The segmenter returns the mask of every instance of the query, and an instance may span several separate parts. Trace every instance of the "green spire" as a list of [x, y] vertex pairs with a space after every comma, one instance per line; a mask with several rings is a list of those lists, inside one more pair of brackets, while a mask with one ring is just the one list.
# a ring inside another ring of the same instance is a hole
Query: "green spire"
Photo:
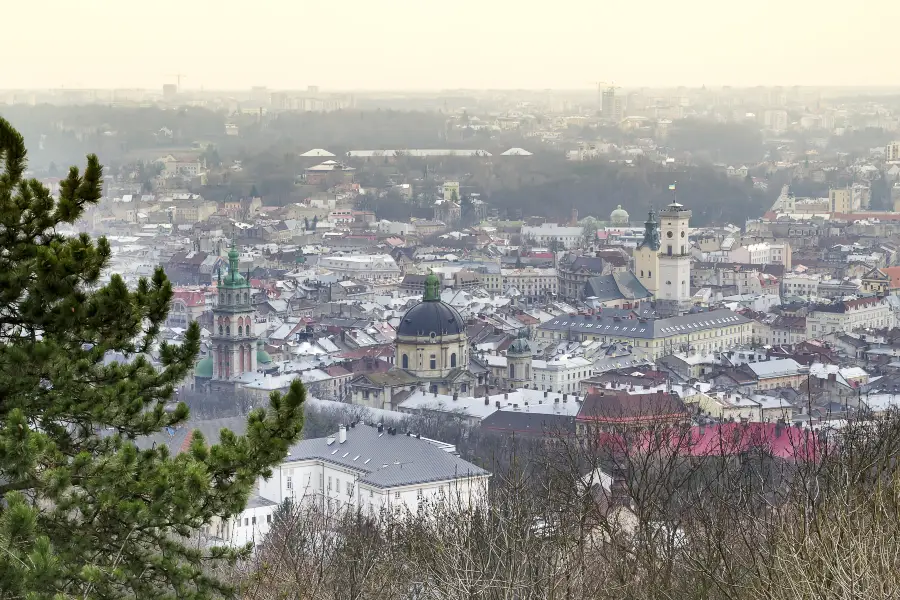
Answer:
[[441, 283], [437, 275], [432, 272], [425, 278], [425, 290], [423, 300], [427, 302], [430, 301], [440, 301], [440, 291]]
[[228, 254], [229, 260], [229, 271], [233, 280], [237, 274], [238, 276], [239, 274], [238, 270], [239, 266], [239, 254], [236, 248], [234, 241], [232, 241], [232, 244]]

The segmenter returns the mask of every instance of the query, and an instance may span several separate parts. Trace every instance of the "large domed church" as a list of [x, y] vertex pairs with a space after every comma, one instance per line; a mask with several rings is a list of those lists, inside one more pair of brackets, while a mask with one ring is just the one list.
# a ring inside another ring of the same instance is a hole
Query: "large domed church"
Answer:
[[379, 408], [392, 409], [414, 389], [440, 394], [474, 395], [477, 387], [487, 382], [487, 369], [470, 357], [465, 322], [454, 308], [440, 299], [441, 281], [433, 272], [426, 277], [423, 301], [407, 310], [400, 321], [396, 331], [394, 366], [390, 371], [357, 375], [351, 383], [353, 403]]
[[395, 345], [395, 367], [401, 369], [427, 385], [427, 389], [441, 393], [471, 393], [473, 380], [468, 372], [469, 349], [465, 323], [457, 311], [450, 305], [442, 301], [440, 296], [441, 284], [437, 276], [432, 273], [426, 277], [423, 301], [409, 309], [402, 318], [397, 329]]

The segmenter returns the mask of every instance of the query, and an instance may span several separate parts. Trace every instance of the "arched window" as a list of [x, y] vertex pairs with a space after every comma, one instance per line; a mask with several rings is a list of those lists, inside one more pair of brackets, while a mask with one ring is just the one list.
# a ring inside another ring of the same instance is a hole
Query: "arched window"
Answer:
[[409, 359], [407, 354], [403, 354], [401, 360], [403, 370], [404, 369], [408, 369], [409, 367]]
[[225, 333], [226, 335], [230, 335], [230, 326], [228, 325], [226, 325], [225, 329]]
[[223, 327], [221, 323], [220, 322], [218, 329], [219, 335], [222, 335], [223, 333]]
[[451, 368], [455, 368], [457, 365], [457, 357], [456, 353], [451, 353], [450, 362], [450, 364]]
[[515, 365], [510, 363], [509, 368], [509, 379], [515, 379]]
[[243, 336], [243, 328], [240, 324], [238, 327], [238, 336]]
[[229, 292], [227, 296], [227, 304], [231, 305], [233, 302], [233, 297], [232, 293]]
[[644, 278], [644, 272], [642, 269], [640, 272], [640, 277]]
[[249, 295], [246, 291], [244, 294], [244, 303], [248, 303], [249, 301]]

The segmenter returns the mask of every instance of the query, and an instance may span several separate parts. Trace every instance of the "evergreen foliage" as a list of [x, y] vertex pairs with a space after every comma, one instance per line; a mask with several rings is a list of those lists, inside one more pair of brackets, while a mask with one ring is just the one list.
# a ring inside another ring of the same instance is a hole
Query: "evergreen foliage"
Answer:
[[[23, 138], [6, 120], [0, 118], [0, 252], [0, 569], [0, 598], [210, 598], [228, 596], [232, 590], [210, 573], [215, 560], [236, 559], [241, 552], [205, 546], [194, 540], [200, 528], [243, 509], [255, 480], [280, 461], [301, 432], [304, 389], [297, 381], [286, 395], [273, 394], [269, 409], [259, 409], [250, 414], [246, 437], [223, 430], [219, 444], [211, 447], [195, 432], [189, 450], [172, 457], [165, 446], [139, 449], [134, 440], [184, 423], [189, 415], [185, 404], [166, 410], [175, 388], [191, 371], [200, 343], [199, 325], [191, 324], [180, 347], [156, 342], [174, 292], [161, 268], [131, 291], [119, 275], [100, 285], [112, 251], [105, 237], [94, 242], [85, 234], [69, 238], [57, 232], [58, 225], [75, 223], [101, 196], [102, 169], [96, 156], [89, 155], [84, 173], [72, 166], [55, 200], [39, 181], [25, 178], [26, 153]], [[129, 361], [104, 363], [109, 352], [123, 353]], [[151, 349], [158, 352], [160, 366], [154, 366], [146, 356]]]

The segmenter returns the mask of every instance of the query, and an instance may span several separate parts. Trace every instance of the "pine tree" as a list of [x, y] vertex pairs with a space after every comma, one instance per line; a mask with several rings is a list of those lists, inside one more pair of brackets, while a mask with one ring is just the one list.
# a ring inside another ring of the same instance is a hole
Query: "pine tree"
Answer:
[[[188, 451], [171, 457], [164, 445], [140, 451], [133, 440], [185, 423], [188, 413], [184, 403], [166, 411], [176, 385], [190, 372], [201, 341], [197, 323], [191, 324], [180, 347], [156, 342], [174, 293], [161, 268], [130, 291], [118, 274], [101, 286], [101, 276], [109, 265], [110, 246], [104, 237], [94, 242], [85, 233], [71, 238], [56, 232], [59, 225], [75, 223], [101, 196], [102, 169], [95, 155], [88, 156], [85, 172], [70, 168], [56, 201], [39, 181], [24, 179], [26, 152], [22, 136], [0, 117], [0, 302], [0, 598], [211, 598], [230, 595], [229, 587], [210, 573], [210, 560], [235, 560], [240, 552], [192, 545], [188, 538], [216, 517], [229, 517], [244, 508], [254, 481], [282, 459], [301, 431], [304, 390], [297, 381], [286, 395], [273, 394], [268, 408], [251, 412], [245, 437], [223, 430], [220, 443], [210, 448], [196, 431]], [[103, 364], [109, 352], [124, 353], [128, 362]], [[147, 357], [151, 348], [158, 350], [159, 364], [154, 366]]]

